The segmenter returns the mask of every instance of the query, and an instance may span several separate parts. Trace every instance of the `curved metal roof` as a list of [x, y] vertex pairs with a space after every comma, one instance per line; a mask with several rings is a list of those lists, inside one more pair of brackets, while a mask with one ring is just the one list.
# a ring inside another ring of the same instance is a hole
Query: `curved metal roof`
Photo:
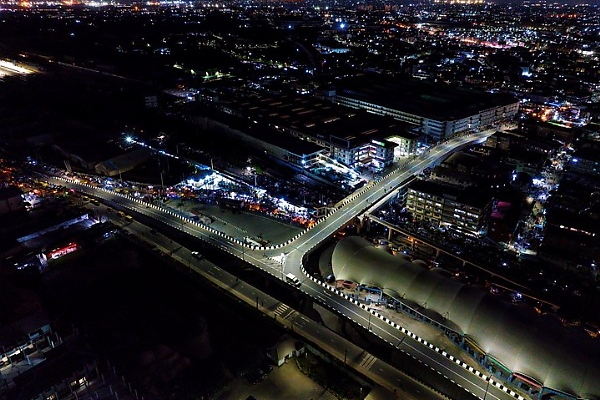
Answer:
[[533, 378], [544, 386], [583, 398], [600, 399], [600, 341], [590, 338], [582, 329], [564, 328], [556, 317], [549, 315], [538, 316], [529, 306], [515, 305], [505, 302], [485, 291], [459, 283], [374, 247], [367, 241], [358, 237], [348, 237], [336, 245], [332, 258], [333, 273], [338, 280], [350, 280], [358, 283], [378, 286], [386, 293], [396, 293], [408, 302], [430, 310], [457, 325], [464, 334], [474, 339], [485, 352], [495, 358], [512, 371]]

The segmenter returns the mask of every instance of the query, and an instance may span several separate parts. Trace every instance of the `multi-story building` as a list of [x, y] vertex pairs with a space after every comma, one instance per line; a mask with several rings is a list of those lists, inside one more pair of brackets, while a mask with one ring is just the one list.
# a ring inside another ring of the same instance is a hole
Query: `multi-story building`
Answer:
[[598, 207], [581, 213], [575, 213], [568, 210], [554, 209], [548, 211], [544, 233], [544, 239], [540, 251], [543, 258], [551, 258], [555, 263], [559, 258], [561, 265], [570, 264], [582, 264], [591, 260], [597, 260], [600, 255], [600, 247], [597, 238], [600, 234], [597, 215], [598, 213]]
[[579, 146], [575, 152], [574, 152], [569, 164], [569, 170], [582, 174], [594, 176], [600, 176], [600, 143], [591, 141]]
[[436, 181], [458, 186], [467, 187], [471, 186], [488, 187], [501, 184], [507, 181], [510, 175], [511, 171], [508, 167], [504, 167], [489, 157], [477, 155], [471, 152], [459, 151], [451, 155], [431, 170], [430, 179]]
[[543, 122], [538, 120], [530, 119], [530, 120], [519, 121], [519, 130], [529, 136], [536, 136], [538, 137], [557, 141], [561, 143], [569, 144], [582, 135], [582, 129], [578, 128], [574, 128], [555, 123], [554, 121], [547, 121]]
[[338, 124], [337, 134], [330, 134], [330, 151], [331, 157], [351, 167], [362, 166], [370, 166], [376, 169], [384, 167], [393, 164], [396, 144], [387, 140], [383, 139], [381, 133], [373, 138], [369, 140], [369, 136], [380, 131], [376, 128], [367, 129], [361, 128], [358, 120], [354, 121], [350, 119], [341, 124]]
[[409, 125], [391, 118], [372, 114], [365, 111], [334, 105], [322, 100], [299, 96], [264, 96], [259, 98], [253, 97], [232, 100], [220, 98], [219, 108], [224, 112], [248, 120], [250, 125], [262, 123], [277, 131], [288, 134], [307, 142], [327, 148], [332, 158], [350, 167], [367, 167], [378, 169], [389, 165], [394, 161], [398, 138], [406, 138], [405, 151], [409, 151], [416, 147], [415, 134], [409, 131]]
[[454, 229], [468, 235], [478, 236], [485, 233], [494, 200], [493, 196], [477, 188], [467, 188], [463, 189], [431, 181], [417, 180], [408, 187], [406, 205], [407, 209], [415, 219]]
[[323, 92], [323, 96], [335, 103], [349, 107], [363, 109], [375, 114], [394, 117], [395, 119], [415, 125], [428, 142], [437, 142], [450, 138], [460, 132], [485, 128], [506, 120], [511, 120], [518, 112], [519, 102], [510, 95], [471, 91], [467, 89], [436, 85], [425, 82], [398, 82], [373, 78], [354, 78], [340, 82], [337, 90]]
[[398, 145], [395, 149], [395, 158], [407, 157], [415, 153], [420, 135], [416, 133], [407, 130], [391, 137], [388, 137], [387, 140]]

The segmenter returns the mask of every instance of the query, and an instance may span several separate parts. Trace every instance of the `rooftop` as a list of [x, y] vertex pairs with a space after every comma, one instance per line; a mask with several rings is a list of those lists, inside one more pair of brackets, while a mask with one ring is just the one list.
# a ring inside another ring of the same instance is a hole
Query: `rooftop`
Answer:
[[576, 159], [583, 159], [591, 161], [600, 161], [600, 142], [592, 141], [587, 141], [585, 144], [579, 145], [573, 154], [572, 162], [577, 162]]
[[472, 339], [489, 355], [498, 360], [512, 371], [533, 378], [544, 386], [585, 398], [598, 398], [600, 391], [600, 381], [596, 379], [600, 372], [596, 359], [600, 354], [600, 342], [589, 337], [581, 328], [563, 326], [558, 318], [551, 314], [538, 314], [530, 306], [510, 304], [480, 288], [463, 284], [436, 272], [424, 269], [416, 264], [395, 256], [375, 247], [363, 238], [350, 236], [336, 244], [331, 261], [335, 278], [379, 287], [386, 294], [399, 300], [445, 326]]
[[286, 150], [296, 155], [303, 156], [313, 154], [324, 149], [321, 146], [281, 132], [273, 128], [261, 126], [260, 128], [251, 126], [249, 127], [248, 123], [241, 118], [233, 116], [217, 110], [206, 107], [202, 107], [202, 113], [213, 119], [225, 123], [232, 128], [236, 129], [253, 137]]
[[518, 101], [511, 95], [503, 93], [493, 94], [485, 92], [420, 81], [406, 80], [396, 80], [392, 78], [380, 76], [359, 76], [346, 79], [337, 83], [337, 94], [381, 105], [388, 108], [395, 109], [435, 120], [454, 120], [470, 116], [490, 108], [512, 104]]
[[255, 98], [247, 98], [231, 106], [239, 109], [240, 113], [248, 117], [263, 120], [276, 128], [286, 128], [328, 141], [332, 135], [347, 142], [352, 146], [373, 140], [382, 140], [393, 135], [405, 136], [404, 132], [410, 130], [410, 125], [396, 120], [390, 117], [385, 117], [372, 114], [363, 111], [340, 106], [325, 101], [303, 96], [287, 95]]

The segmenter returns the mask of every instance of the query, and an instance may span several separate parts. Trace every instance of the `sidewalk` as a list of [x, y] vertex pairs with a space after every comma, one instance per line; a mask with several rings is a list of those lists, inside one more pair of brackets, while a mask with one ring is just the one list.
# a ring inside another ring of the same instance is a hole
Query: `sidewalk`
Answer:
[[[489, 374], [482, 365], [466, 355], [464, 350], [461, 348], [441, 331], [435, 327], [413, 318], [406, 314], [386, 307], [383, 303], [378, 305], [374, 302], [371, 302], [368, 307], [397, 324], [405, 328], [431, 343], [433, 343], [440, 348], [460, 359], [467, 364], [482, 373]], [[374, 295], [369, 295], [364, 290], [360, 292], [359, 300], [366, 305], [366, 298], [370, 296], [375, 297]], [[344, 294], [348, 295], [355, 294], [355, 290], [344, 288], [339, 288]]]

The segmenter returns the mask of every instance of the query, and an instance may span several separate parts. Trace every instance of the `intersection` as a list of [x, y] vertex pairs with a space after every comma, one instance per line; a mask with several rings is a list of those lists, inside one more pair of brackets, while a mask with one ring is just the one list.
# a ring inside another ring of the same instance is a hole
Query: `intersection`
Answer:
[[[135, 199], [91, 186], [55, 178], [48, 179], [96, 197], [107, 202], [156, 220], [207, 242], [257, 267], [279, 279], [283, 279], [284, 273], [293, 273], [301, 282], [299, 290], [334, 312], [362, 325], [372, 333], [427, 366], [442, 379], [448, 380], [463, 390], [456, 393], [457, 398], [513, 399], [521, 397], [440, 349], [398, 326], [390, 323], [364, 307], [339, 295], [317, 279], [306, 274], [303, 265], [304, 257], [316, 247], [355, 217], [386, 202], [394, 193], [411, 179], [455, 150], [469, 144], [484, 141], [494, 130], [454, 138], [438, 145], [419, 157], [414, 158], [388, 174], [376, 183], [366, 186], [344, 200], [341, 205], [313, 227], [302, 232], [286, 242], [269, 246], [250, 246], [243, 242], [211, 228], [185, 219], [175, 213], [156, 206], [149, 207]], [[383, 386], [392, 390], [397, 389], [394, 382], [395, 368], [388, 372], [389, 378]], [[380, 361], [363, 364], [379, 372], [380, 379], [385, 378], [384, 369], [378, 366]], [[293, 313], [288, 313], [284, 319], [304, 321]], [[283, 254], [285, 258], [283, 264], [272, 261]], [[331, 349], [335, 353], [335, 346]]]

